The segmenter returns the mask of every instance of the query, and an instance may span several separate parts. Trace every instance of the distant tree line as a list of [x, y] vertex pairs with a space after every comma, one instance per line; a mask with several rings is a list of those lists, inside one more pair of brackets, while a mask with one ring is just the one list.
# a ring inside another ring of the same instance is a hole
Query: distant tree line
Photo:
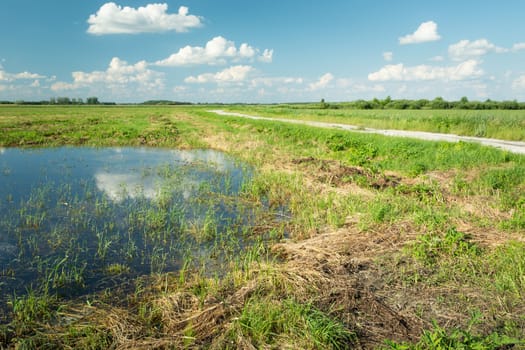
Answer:
[[[384, 99], [375, 98], [371, 100], [359, 100], [348, 102], [340, 102], [328, 103], [323, 99], [318, 103], [308, 103], [290, 104], [303, 107], [300, 108], [343, 109], [407, 109], [414, 110], [437, 109], [493, 110], [525, 110], [525, 102], [519, 102], [515, 100], [495, 101], [488, 99], [484, 101], [469, 101], [467, 97], [463, 97], [457, 101], [449, 101], [445, 100], [441, 97], [437, 97], [431, 100], [425, 99], [412, 100], [406, 99], [392, 99], [389, 95]], [[48, 105], [115, 105], [115, 102], [100, 102], [97, 97], [88, 97], [85, 101], [81, 98], [57, 97], [53, 97], [48, 100], [38, 101], [0, 101], [0, 104]], [[191, 102], [185, 102], [166, 100], [149, 100], [138, 104], [149, 105], [191, 105]], [[222, 103], [212, 103], [219, 105], [229, 105]]]
[[12, 101], [0, 101], [0, 104], [9, 104], [32, 105], [97, 105], [101, 104], [106, 105], [115, 105], [115, 102], [100, 102], [98, 97], [88, 97], [85, 101], [81, 98], [57, 97], [52, 97], [48, 100], [36, 101], [26, 101], [22, 100]]
[[93, 105], [100, 104], [100, 103], [97, 97], [88, 97], [84, 103], [83, 99], [81, 98], [58, 97], [57, 97], [53, 97], [49, 99], [49, 104], [54, 104], [65, 105], [74, 104], [72, 105], [78, 104], [80, 105], [84, 104]]
[[144, 102], [141, 104], [148, 105], [192, 105], [192, 103], [190, 102], [177, 101], [167, 100], [149, 100]]
[[[88, 97], [85, 101], [81, 98], [57, 97], [52, 97], [48, 100], [36, 101], [26, 101], [22, 100], [12, 101], [1, 101], [0, 99], [0, 104], [10, 104], [33, 105], [100, 105], [115, 105], [115, 102], [100, 102], [98, 97]], [[185, 102], [166, 100], [150, 100], [137, 104], [152, 105], [191, 105], [191, 102]], [[136, 103], [130, 103], [132, 105]]]
[[403, 99], [393, 99], [389, 96], [382, 100], [375, 98], [372, 100], [358, 100], [351, 102], [331, 103], [327, 103], [322, 99], [319, 106], [323, 109], [336, 109], [340, 108], [359, 109], [409, 109], [413, 110], [436, 109], [454, 109], [477, 110], [521, 110], [525, 109], [525, 103], [514, 100], [510, 101], [495, 101], [488, 99], [484, 101], [469, 101], [467, 97], [463, 97], [458, 101], [446, 101], [441, 97], [437, 97], [432, 100], [424, 99], [413, 100]]

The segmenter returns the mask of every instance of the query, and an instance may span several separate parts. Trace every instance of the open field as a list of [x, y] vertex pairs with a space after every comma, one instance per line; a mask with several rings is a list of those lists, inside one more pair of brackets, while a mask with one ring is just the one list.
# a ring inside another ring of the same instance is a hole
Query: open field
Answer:
[[497, 148], [506, 151], [514, 153], [525, 154], [525, 142], [517, 141], [512, 141], [470, 136], [461, 136], [453, 134], [447, 134], [431, 132], [426, 132], [410, 130], [390, 129], [377, 129], [347, 124], [306, 120], [256, 116], [243, 113], [225, 111], [223, 110], [209, 110], [219, 115], [226, 115], [251, 119], [284, 122], [284, 123], [304, 125], [322, 128], [336, 129], [369, 134], [376, 134], [395, 137], [403, 137], [428, 141], [466, 142], [476, 143]]
[[[138, 146], [220, 150], [253, 167], [253, 174], [235, 199], [252, 208], [263, 207], [281, 216], [279, 221], [257, 216], [258, 223], [240, 227], [244, 235], [255, 239], [240, 253], [227, 257], [219, 274], [206, 264], [187, 265], [175, 273], [156, 272], [130, 281], [126, 288], [102, 291], [69, 299], [34, 288], [25, 294], [10, 296], [9, 320], [0, 327], [0, 343], [2, 347], [37, 348], [214, 348], [302, 348], [306, 349], [387, 348], [525, 348], [525, 156], [468, 143], [428, 142], [216, 115], [205, 111], [211, 107], [76, 106], [62, 107], [0, 106], [0, 147], [97, 146]], [[254, 114], [348, 123], [380, 128], [406, 128], [518, 140], [525, 140], [523, 115], [519, 112], [415, 111], [382, 111], [302, 110], [292, 106], [241, 106], [227, 109]], [[2, 271], [2, 283], [11, 278], [10, 271]], [[195, 232], [207, 232], [211, 225], [195, 228]], [[220, 249], [228, 250], [230, 241]]]
[[455, 134], [465, 136], [483, 137], [516, 141], [525, 141], [525, 110], [399, 110], [379, 109], [369, 110], [346, 108], [344, 104], [333, 104], [341, 108], [334, 109], [324, 108], [318, 104], [294, 104], [290, 105], [254, 105], [228, 106], [227, 110], [244, 113], [272, 117], [339, 123], [379, 129], [390, 129], [422, 131]]

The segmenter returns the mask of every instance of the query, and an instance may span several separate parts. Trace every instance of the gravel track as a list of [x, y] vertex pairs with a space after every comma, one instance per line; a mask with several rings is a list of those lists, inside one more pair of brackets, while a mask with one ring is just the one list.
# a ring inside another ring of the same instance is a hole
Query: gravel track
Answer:
[[459, 142], [459, 141], [480, 143], [480, 144], [497, 148], [514, 153], [525, 154], [525, 142], [501, 140], [497, 139], [466, 136], [461, 136], [453, 134], [447, 134], [427, 132], [418, 131], [396, 130], [390, 130], [369, 128], [345, 124], [289, 119], [264, 117], [220, 110], [213, 110], [209, 111], [219, 115], [240, 117], [249, 119], [260, 120], [275, 121], [325, 128], [346, 130], [363, 133], [378, 134], [396, 137], [402, 137], [434, 141]]

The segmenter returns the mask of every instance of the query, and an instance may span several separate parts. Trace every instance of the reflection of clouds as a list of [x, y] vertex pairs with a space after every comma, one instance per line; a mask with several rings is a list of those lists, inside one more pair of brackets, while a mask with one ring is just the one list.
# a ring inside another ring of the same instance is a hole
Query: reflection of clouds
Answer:
[[100, 172], [95, 174], [96, 185], [99, 190], [104, 192], [109, 198], [115, 201], [121, 201], [127, 197], [134, 198], [141, 196], [149, 199], [153, 199], [158, 195], [158, 191], [156, 190], [154, 182], [152, 178], [144, 178], [138, 175], [126, 174], [113, 174], [105, 172]]
[[231, 169], [234, 165], [232, 161], [226, 154], [214, 151], [209, 150], [201, 151], [192, 151], [178, 150], [174, 151], [174, 155], [182, 161], [188, 163], [203, 162], [209, 165], [211, 165], [217, 170], [223, 172]]
[[[128, 197], [132, 199], [142, 197], [150, 200], [159, 199], [164, 190], [171, 192], [176, 191], [182, 196], [183, 200], [188, 200], [195, 192], [203, 182], [210, 181], [210, 177], [214, 176], [212, 169], [220, 172], [227, 176], [228, 172], [236, 170], [234, 161], [226, 154], [220, 152], [207, 150], [164, 150], [160, 151], [143, 148], [128, 149], [124, 148], [113, 148], [106, 158], [106, 165], [94, 173], [97, 189], [103, 191], [112, 201], [121, 201]], [[181, 176], [166, 177], [163, 170], [166, 166], [170, 166], [181, 167]]]
[[[133, 198], [143, 197], [152, 200], [157, 198], [162, 194], [161, 178], [157, 176], [142, 176], [138, 174], [114, 174], [107, 172], [98, 172], [95, 175], [97, 189], [105, 193], [113, 201], [119, 202], [127, 198]], [[179, 185], [181, 189], [181, 193], [184, 200], [189, 199], [194, 192], [194, 188], [198, 188], [199, 182], [192, 179], [183, 179]]]
[[4, 147], [0, 147], [0, 154], [4, 154], [6, 150]]

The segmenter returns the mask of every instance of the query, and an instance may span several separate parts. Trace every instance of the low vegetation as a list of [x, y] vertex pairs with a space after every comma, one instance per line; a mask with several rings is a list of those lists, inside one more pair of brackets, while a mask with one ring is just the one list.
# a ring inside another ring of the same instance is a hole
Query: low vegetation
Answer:
[[[125, 145], [183, 148], [210, 148], [227, 152], [255, 168], [252, 179], [243, 186], [239, 200], [269, 208], [279, 220], [266, 220], [245, 229], [244, 235], [256, 237], [262, 233], [270, 240], [255, 240], [240, 253], [228, 257], [220, 272], [208, 266], [186, 264], [179, 271], [141, 276], [121, 290], [107, 290], [71, 299], [33, 289], [22, 295], [12, 295], [9, 302], [10, 320], [0, 328], [0, 343], [3, 347], [32, 348], [179, 348], [242, 349], [265, 348], [343, 349], [355, 348], [406, 349], [449, 348], [500, 349], [525, 347], [525, 255], [525, 157], [470, 143], [455, 144], [418, 141], [215, 115], [198, 106], [68, 106], [0, 106], [0, 146], [7, 147], [74, 145], [105, 146]], [[517, 112], [490, 111], [492, 120], [480, 112], [388, 111], [313, 110], [292, 106], [228, 106], [239, 111], [282, 117], [343, 121], [375, 127], [398, 125], [432, 131], [453, 132], [485, 128], [485, 136], [522, 140], [525, 118]], [[106, 273], [113, 275], [125, 272], [125, 266], [110, 264]], [[493, 121], [508, 126], [499, 134], [491, 129]]]
[[457, 108], [445, 109], [441, 108], [431, 109], [389, 109], [385, 108], [369, 109], [356, 108], [351, 105], [337, 104], [338, 108], [324, 108], [322, 104], [310, 104], [306, 105], [256, 105], [228, 106], [224, 109], [243, 113], [271, 117], [332, 122], [381, 129], [393, 129], [448, 133], [466, 136], [484, 137], [517, 141], [525, 141], [525, 109], [465, 109]]

